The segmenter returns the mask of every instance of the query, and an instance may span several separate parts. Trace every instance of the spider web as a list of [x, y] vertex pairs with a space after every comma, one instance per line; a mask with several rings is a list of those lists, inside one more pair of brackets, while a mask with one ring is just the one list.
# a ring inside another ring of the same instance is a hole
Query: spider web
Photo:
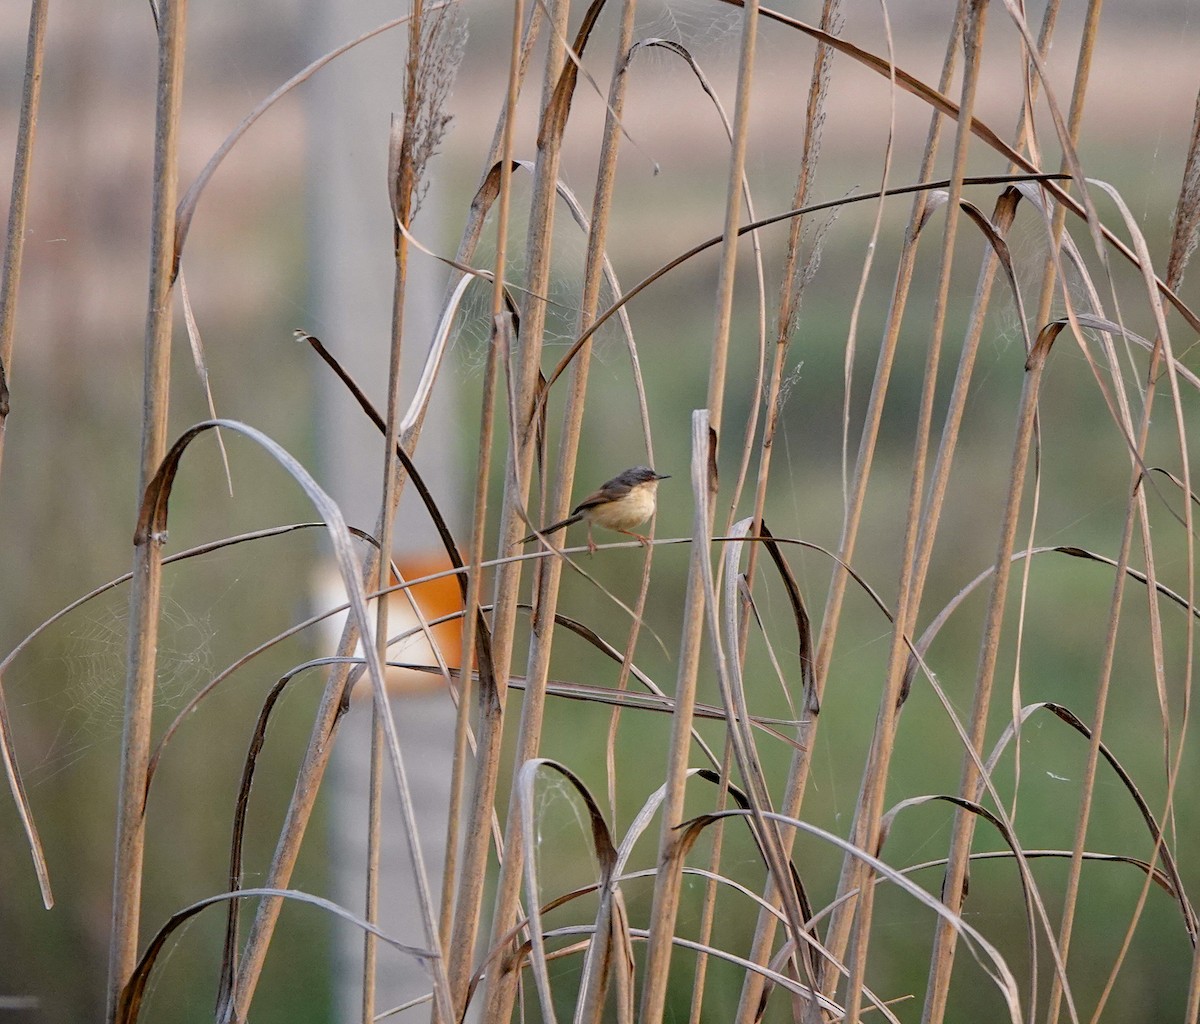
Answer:
[[[94, 748], [120, 736], [123, 728], [125, 676], [128, 632], [128, 603], [123, 597], [115, 597], [109, 605], [97, 605], [71, 634], [60, 657], [65, 686], [51, 702], [59, 709], [58, 726], [40, 761], [27, 772], [30, 783], [37, 786], [75, 765]], [[176, 709], [214, 675], [213, 630], [210, 614], [191, 611], [172, 598], [164, 596], [160, 618], [154, 705], [156, 710]]]
[[[707, 0], [667, 0], [655, 8], [652, 17], [638, 17], [637, 38], [658, 37], [680, 43], [696, 58], [735, 55], [739, 45], [742, 8], [733, 5]], [[651, 54], [647, 55], [650, 61], [669, 59]]]
[[[542, 343], [545, 349], [565, 349], [575, 341], [579, 323], [583, 273], [586, 254], [586, 238], [569, 214], [560, 207], [556, 217], [553, 268], [547, 294], [548, 302]], [[492, 297], [490, 283], [479, 281], [465, 293], [456, 316], [454, 334], [461, 369], [468, 376], [478, 375], [484, 370], [491, 331], [490, 320]], [[521, 222], [510, 228], [512, 240], [507, 255], [506, 279], [514, 284], [513, 297], [520, 307], [526, 297], [519, 289], [525, 285], [527, 265], [520, 241], [524, 236], [525, 224]], [[620, 326], [615, 319], [597, 331], [592, 354], [601, 361], [624, 352]], [[476, 266], [492, 267], [495, 260], [494, 240], [490, 239], [480, 244], [473, 261]], [[601, 289], [600, 309], [606, 308], [616, 299], [606, 282]], [[561, 353], [550, 352], [543, 362], [552, 366]], [[586, 204], [591, 199], [579, 195], [578, 200]], [[528, 184], [523, 176], [520, 185]]]

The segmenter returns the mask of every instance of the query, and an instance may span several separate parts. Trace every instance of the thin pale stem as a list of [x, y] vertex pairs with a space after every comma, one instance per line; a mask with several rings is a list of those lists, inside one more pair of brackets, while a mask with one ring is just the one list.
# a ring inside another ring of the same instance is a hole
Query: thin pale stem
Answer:
[[[455, 757], [449, 801], [441, 928], [449, 960], [452, 995], [456, 1014], [461, 1017], [467, 1000], [481, 913], [500, 751], [505, 693], [481, 688], [473, 701], [474, 673], [464, 671], [455, 735]], [[497, 327], [504, 314], [503, 270], [507, 262], [507, 240], [512, 181], [513, 121], [520, 89], [542, 18], [541, 5], [531, 7], [526, 26], [523, 0], [517, 0], [513, 14], [510, 64], [506, 98], [485, 167], [485, 180], [498, 167], [498, 196], [496, 222], [496, 259], [492, 298], [492, 328], [483, 379], [478, 459], [476, 466], [472, 522], [462, 640], [462, 666], [474, 664], [480, 646], [490, 646], [490, 639], [479, 635], [480, 625], [476, 617], [485, 580], [483, 568], [497, 388], [503, 352]], [[468, 775], [467, 751], [472, 708], [477, 702], [479, 710], [479, 734], [474, 765], [474, 791], [459, 843], [459, 821]], [[475, 203], [455, 256], [460, 263], [468, 263], [483, 231], [487, 204]]]
[[23, 259], [32, 163], [41, 91], [49, 0], [34, 0], [31, 4], [26, 64], [16, 139], [16, 148], [2, 272], [0, 276], [0, 466], [2, 466], [7, 418], [9, 385], [11, 381], [17, 303]]
[[[561, 148], [561, 133], [551, 131], [541, 133], [530, 205], [530, 221], [526, 238], [527, 293], [515, 350], [507, 352], [511, 385], [509, 406], [510, 439], [500, 531], [501, 551], [513, 551], [526, 527], [517, 510], [526, 506], [536, 445], [536, 430], [528, 423], [538, 381], [547, 306], [541, 296], [548, 295]], [[493, 909], [492, 948], [503, 944], [517, 916], [524, 852], [518, 801], [511, 800], [505, 825], [504, 852]], [[522, 566], [519, 560], [502, 564], [497, 575], [493, 617], [493, 652], [498, 684], [503, 689], [511, 671]], [[565, 61], [565, 35], [570, 4], [559, 0], [548, 7], [547, 40], [541, 106], [544, 125]], [[523, 763], [536, 754], [544, 711], [546, 669], [539, 668], [524, 695], [514, 759], [514, 774], [521, 771]], [[485, 1018], [492, 1020], [508, 1020], [516, 993], [516, 973], [507, 969], [506, 957], [496, 957], [488, 967], [485, 992]]]
[[[926, 566], [935, 531], [925, 518], [926, 466], [940, 358], [946, 323], [961, 193], [970, 133], [968, 126], [977, 84], [987, 4], [970, 2], [964, 15], [964, 69], [961, 106], [963, 114], [958, 127], [943, 237], [940, 268], [915, 437], [913, 468], [901, 562], [897, 608], [886, 677], [852, 831], [852, 842], [861, 850], [876, 852], [884, 799], [899, 712], [899, 697], [908, 656], [907, 638], [913, 634], [924, 584], [922, 565]], [[830, 923], [826, 944], [835, 958], [842, 959], [854, 927], [854, 941], [847, 1000], [850, 1024], [857, 1024], [867, 962], [874, 887], [864, 885], [868, 874], [861, 859], [847, 856], [839, 886], [839, 896], [858, 891], [860, 896], [839, 906]]]
[[[157, 658], [157, 641], [161, 591], [161, 549], [165, 538], [151, 533], [135, 545], [129, 620], [129, 639], [119, 792], [108, 979], [108, 1013], [115, 1017], [120, 994], [136, 966], [145, 844], [145, 800]], [[178, 185], [178, 156], [186, 32], [187, 0], [164, 0], [160, 13], [149, 295], [145, 334], [141, 453], [138, 489], [139, 502], [166, 451], [173, 299], [174, 230]]]

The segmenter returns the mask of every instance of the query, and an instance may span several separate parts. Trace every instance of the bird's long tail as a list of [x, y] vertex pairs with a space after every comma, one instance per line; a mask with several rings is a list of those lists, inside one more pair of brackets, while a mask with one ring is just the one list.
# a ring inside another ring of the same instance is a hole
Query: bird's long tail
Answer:
[[579, 512], [565, 519], [541, 529], [522, 538], [519, 543], [524, 544], [534, 540], [539, 534], [545, 536], [556, 532], [580, 521], [583, 517], [583, 513]]

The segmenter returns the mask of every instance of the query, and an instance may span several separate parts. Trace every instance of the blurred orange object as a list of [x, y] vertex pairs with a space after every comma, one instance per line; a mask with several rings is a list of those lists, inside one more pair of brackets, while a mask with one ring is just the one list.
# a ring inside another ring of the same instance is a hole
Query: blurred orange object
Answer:
[[[403, 636], [388, 647], [386, 680], [389, 691], [394, 695], [423, 692], [440, 688], [446, 684], [430, 639], [447, 666], [455, 670], [461, 662], [462, 598], [458, 577], [454, 574], [440, 575], [452, 567], [445, 559], [410, 557], [396, 560], [396, 566], [405, 581], [423, 580], [389, 596], [388, 623], [389, 640]], [[428, 633], [421, 628], [421, 618], [429, 626]], [[399, 663], [415, 667], [393, 667], [391, 663]], [[438, 620], [452, 615], [449, 620], [433, 625]], [[419, 610], [420, 618], [414, 610], [414, 602]]]
[[[455, 574], [446, 572], [452, 567], [444, 558], [412, 556], [395, 559], [396, 567], [410, 586], [388, 594], [388, 623], [389, 642], [385, 680], [390, 694], [396, 696], [429, 693], [444, 687], [445, 682], [433, 644], [446, 666], [456, 670], [461, 661], [462, 605], [461, 591]], [[326, 607], [345, 601], [341, 576], [332, 568], [324, 574], [318, 591]], [[327, 642], [333, 647], [341, 634], [346, 618], [344, 613], [328, 620]], [[364, 680], [354, 688], [354, 700], [370, 700], [370, 685]], [[367, 607], [374, 623], [375, 606], [373, 601]], [[422, 620], [429, 627], [427, 631], [421, 628]], [[400, 583], [393, 573], [393, 583]], [[437, 621], [453, 615], [445, 622]]]

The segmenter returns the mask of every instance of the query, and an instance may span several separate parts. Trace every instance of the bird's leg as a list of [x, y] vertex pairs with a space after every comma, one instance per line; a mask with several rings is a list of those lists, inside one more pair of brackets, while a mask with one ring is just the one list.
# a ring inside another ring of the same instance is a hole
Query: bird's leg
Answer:
[[650, 540], [648, 537], [634, 532], [618, 528], [618, 532], [625, 534], [634, 538], [644, 547], [649, 546]]
[[597, 546], [593, 540], [592, 531], [592, 525], [589, 520], [588, 527], [588, 535], [587, 544], [589, 552], [589, 555], [594, 555], [597, 550]]

